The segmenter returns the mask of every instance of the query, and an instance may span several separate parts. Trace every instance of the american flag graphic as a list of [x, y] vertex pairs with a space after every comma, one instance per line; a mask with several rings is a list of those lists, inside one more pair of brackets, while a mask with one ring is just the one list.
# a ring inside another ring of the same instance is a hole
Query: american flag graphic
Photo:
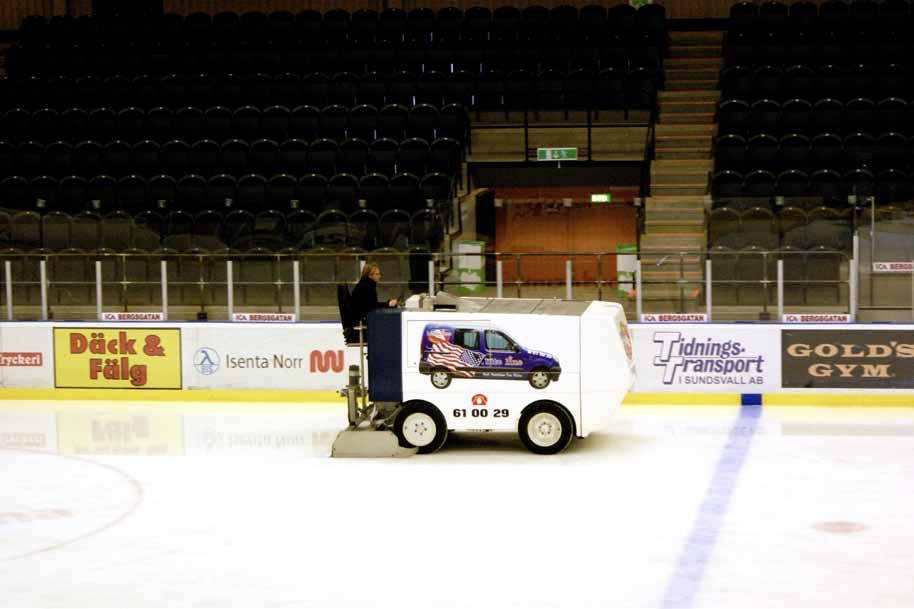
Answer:
[[432, 347], [427, 358], [429, 364], [442, 366], [462, 376], [471, 377], [472, 373], [464, 369], [470, 367], [476, 368], [485, 358], [484, 354], [466, 349], [448, 342], [446, 337], [437, 336], [433, 333], [429, 333], [429, 338]]

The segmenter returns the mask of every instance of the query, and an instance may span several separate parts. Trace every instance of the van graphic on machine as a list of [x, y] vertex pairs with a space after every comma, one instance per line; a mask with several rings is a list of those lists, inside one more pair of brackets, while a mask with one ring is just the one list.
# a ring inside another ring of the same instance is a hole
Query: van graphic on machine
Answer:
[[553, 355], [543, 352], [524, 348], [503, 331], [492, 326], [427, 324], [423, 332], [419, 372], [430, 376], [432, 386], [441, 389], [448, 387], [454, 377], [492, 379], [527, 380], [534, 389], [544, 389], [553, 381], [558, 381], [561, 371], [560, 364]]

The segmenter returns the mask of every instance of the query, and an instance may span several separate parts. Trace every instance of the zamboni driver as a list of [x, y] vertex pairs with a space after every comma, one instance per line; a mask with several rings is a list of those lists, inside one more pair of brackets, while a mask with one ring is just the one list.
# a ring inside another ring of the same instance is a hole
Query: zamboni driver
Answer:
[[373, 262], [368, 262], [363, 266], [361, 277], [351, 295], [353, 316], [357, 323], [367, 323], [367, 313], [375, 308], [396, 307], [399, 301], [395, 298], [385, 301], [378, 301], [377, 284], [381, 278], [381, 271], [379, 265]]

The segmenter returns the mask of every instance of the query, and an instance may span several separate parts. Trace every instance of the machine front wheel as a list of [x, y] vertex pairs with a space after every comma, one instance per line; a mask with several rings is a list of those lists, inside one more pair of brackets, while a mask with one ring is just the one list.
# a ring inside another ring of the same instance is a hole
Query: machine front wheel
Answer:
[[536, 454], [546, 455], [559, 453], [569, 445], [573, 437], [574, 423], [569, 413], [558, 404], [550, 402], [540, 402], [527, 407], [522, 414], [519, 422], [518, 431], [523, 444], [532, 452]]
[[448, 387], [451, 382], [451, 375], [446, 370], [440, 369], [436, 369], [431, 372], [430, 377], [431, 382], [436, 388], [441, 389]]
[[402, 447], [416, 447], [421, 455], [435, 452], [443, 446], [447, 438], [448, 432], [446, 420], [439, 410], [432, 404], [417, 401], [404, 403], [395, 421], [394, 430]]

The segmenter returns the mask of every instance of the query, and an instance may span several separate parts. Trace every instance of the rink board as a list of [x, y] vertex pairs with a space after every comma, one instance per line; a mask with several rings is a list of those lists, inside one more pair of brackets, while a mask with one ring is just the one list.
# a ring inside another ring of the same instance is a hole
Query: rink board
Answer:
[[[358, 363], [358, 351], [344, 346], [339, 323], [249, 324], [234, 323], [102, 322], [4, 322], [0, 326], [0, 399], [137, 400], [145, 401], [343, 403], [337, 392], [346, 384], [348, 367]], [[630, 324], [638, 380], [624, 404], [682, 404], [736, 405], [759, 399], [763, 405], [914, 406], [914, 324], [660, 324]]]

